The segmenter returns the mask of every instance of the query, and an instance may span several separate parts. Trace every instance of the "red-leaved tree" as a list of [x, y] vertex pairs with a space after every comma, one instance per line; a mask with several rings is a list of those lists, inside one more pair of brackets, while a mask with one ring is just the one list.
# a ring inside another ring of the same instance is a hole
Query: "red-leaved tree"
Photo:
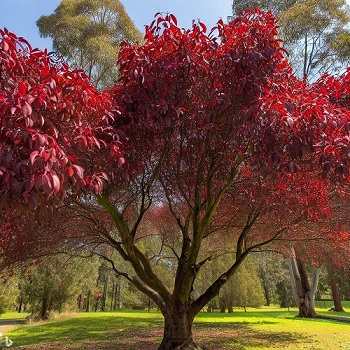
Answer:
[[[46, 181], [46, 158], [36, 143], [23, 141], [23, 153], [17, 156], [16, 138], [1, 136], [2, 160], [11, 155], [10, 169], [17, 175], [3, 177], [4, 193], [12, 194], [43, 193], [49, 182], [49, 195], [64, 191], [63, 205], [56, 208], [51, 223], [35, 232], [35, 220], [29, 231], [23, 224], [20, 230], [23, 244], [32, 239], [31, 254], [53, 252], [61, 242], [65, 248], [92, 252], [109, 262], [113, 270], [126, 278], [158, 305], [164, 317], [164, 337], [158, 349], [199, 349], [192, 338], [192, 325], [195, 317], [237, 270], [247, 256], [265, 246], [294, 235], [296, 226], [307, 222], [314, 224], [326, 217], [332, 217], [331, 203], [334, 190], [346, 185], [349, 174], [349, 143], [348, 128], [350, 116], [346, 103], [348, 92], [342, 85], [349, 75], [334, 81], [334, 90], [327, 89], [322, 82], [310, 86], [294, 77], [277, 34], [276, 21], [271, 14], [255, 10], [244, 13], [229, 24], [221, 22], [208, 34], [204, 23], [193, 24], [190, 30], [181, 29], [173, 15], [157, 15], [155, 21], [146, 28], [145, 42], [140, 45], [125, 44], [118, 55], [119, 80], [110, 91], [101, 93], [94, 90], [81, 73], [47, 64], [58, 77], [51, 84], [35, 70], [29, 87], [21, 88], [27, 96], [44, 84], [45, 104], [35, 106], [37, 98], [12, 103], [12, 96], [17, 94], [22, 69], [14, 78], [15, 84], [11, 88], [11, 69], [1, 65], [1, 123], [8, 129], [14, 122], [18, 131], [27, 135], [33, 130], [54, 141], [58, 161], [48, 167], [50, 172]], [[149, 235], [165, 235], [172, 236], [165, 241], [173, 254], [176, 272], [172, 286], [167, 285], [156, 272], [151, 259], [139, 242]], [[201, 295], [193, 294], [194, 284], [202, 266], [209, 263], [213, 257], [208, 248], [224, 238], [231, 249], [231, 263]], [[8, 56], [9, 49], [19, 62], [30, 60], [31, 55], [48, 58], [46, 54], [18, 49], [18, 39], [5, 32], [1, 42], [1, 55]], [[133, 273], [122, 271], [113, 261], [116, 253], [131, 265]], [[78, 192], [71, 186], [75, 179], [87, 186]], [[8, 237], [2, 243], [4, 254], [11, 251]], [[31, 184], [34, 177], [34, 186], [16, 188], [13, 177], [21, 184]], [[32, 63], [23, 65], [24, 72], [37, 64], [34, 58]], [[121, 143], [126, 162], [120, 158], [119, 143]], [[52, 100], [49, 89], [59, 90]], [[164, 220], [152, 225], [160, 213]], [[21, 107], [12, 113], [11, 108], [18, 103]], [[21, 163], [26, 171], [15, 172]], [[49, 236], [50, 245], [40, 244]], [[113, 158], [106, 158], [111, 148]], [[102, 190], [102, 178], [107, 180]], [[61, 232], [55, 240], [56, 229]]]

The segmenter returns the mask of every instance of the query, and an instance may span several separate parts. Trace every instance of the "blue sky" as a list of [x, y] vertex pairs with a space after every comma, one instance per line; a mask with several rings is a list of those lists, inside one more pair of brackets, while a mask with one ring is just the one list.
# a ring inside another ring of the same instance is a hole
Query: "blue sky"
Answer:
[[[121, 0], [129, 14], [139, 28], [143, 30], [144, 25], [150, 23], [153, 17], [156, 12], [170, 12], [175, 14], [178, 18], [181, 25], [185, 27], [189, 26], [193, 19], [199, 18], [210, 26], [213, 26], [220, 17], [225, 18], [231, 14], [231, 0]], [[61, 0], [0, 0], [0, 27], [5, 27], [19, 35], [26, 37], [34, 47], [45, 48], [51, 48], [51, 41], [40, 38], [35, 22], [42, 15], [49, 15], [58, 5]]]

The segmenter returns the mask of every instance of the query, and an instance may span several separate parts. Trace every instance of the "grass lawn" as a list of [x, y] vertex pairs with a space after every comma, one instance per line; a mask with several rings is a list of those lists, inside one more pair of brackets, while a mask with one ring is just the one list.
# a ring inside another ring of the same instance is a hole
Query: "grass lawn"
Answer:
[[[251, 309], [246, 313], [242, 311], [236, 311], [232, 314], [208, 313], [202, 313], [197, 317], [194, 329], [195, 338], [208, 349], [212, 350], [273, 349], [325, 349], [329, 350], [350, 349], [350, 324], [327, 320], [307, 320], [295, 318], [295, 311], [288, 312], [280, 309], [265, 308], [261, 309]], [[155, 312], [144, 312], [126, 311], [111, 313], [86, 313], [76, 314], [46, 323], [22, 326], [9, 333], [10, 338], [14, 341], [15, 349], [38, 350], [72, 350], [154, 350], [162, 335], [162, 319], [160, 314]], [[330, 314], [324, 309], [319, 311]]]

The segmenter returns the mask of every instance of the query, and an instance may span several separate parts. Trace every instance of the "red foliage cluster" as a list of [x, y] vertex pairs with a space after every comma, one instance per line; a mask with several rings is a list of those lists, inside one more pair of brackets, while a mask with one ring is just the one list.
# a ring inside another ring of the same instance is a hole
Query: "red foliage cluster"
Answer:
[[91, 187], [97, 192], [101, 192], [103, 182], [106, 177], [103, 169], [99, 169], [92, 161], [95, 155], [107, 157], [109, 152], [117, 159], [121, 157], [117, 136], [109, 124], [114, 119], [110, 97], [107, 93], [97, 91], [82, 71], [73, 71], [60, 61], [56, 62], [51, 54], [32, 48], [25, 40], [6, 30], [0, 30], [0, 193], [3, 198], [37, 198], [37, 194], [51, 195], [64, 193], [68, 184]]
[[159, 14], [153, 23], [146, 30], [146, 42], [141, 46], [128, 44], [123, 47], [119, 55], [120, 78], [113, 90], [114, 100], [121, 114], [117, 122], [117, 126], [126, 139], [124, 143], [127, 157], [127, 167], [132, 170], [143, 170], [150, 160], [159, 159], [162, 153], [166, 159], [164, 167], [168, 179], [164, 179], [169, 189], [176, 182], [181, 182], [182, 195], [191, 198], [197, 176], [207, 176], [208, 165], [213, 158], [216, 169], [215, 180], [224, 179], [233, 161], [246, 153], [248, 146], [259, 141], [254, 134], [260, 97], [267, 78], [277, 70], [289, 69], [281, 44], [277, 37], [276, 23], [272, 15], [257, 11], [238, 18], [229, 24], [219, 21], [217, 26], [208, 35], [204, 23], [194, 24], [190, 31], [179, 28], [174, 17], [170, 15], [163, 17]]
[[[209, 34], [203, 23], [194, 24], [190, 30], [181, 29], [173, 15], [157, 15], [155, 21], [146, 28], [145, 42], [141, 45], [125, 44], [121, 49], [118, 60], [120, 79], [109, 92], [98, 92], [81, 71], [71, 71], [64, 64], [55, 64], [47, 53], [32, 49], [25, 41], [6, 31], [0, 31], [0, 194], [12, 197], [20, 195], [31, 198], [38, 193], [54, 194], [63, 192], [72, 183], [87, 185], [100, 193], [103, 180], [118, 167], [107, 158], [110, 154], [122, 164], [119, 142], [123, 145], [126, 161], [122, 171], [111, 178], [114, 184], [121, 184], [125, 178], [134, 185], [132, 196], [140, 196], [139, 187], [149, 182], [148, 194], [160, 205], [164, 205], [166, 215], [176, 209], [182, 221], [189, 211], [202, 220], [211, 205], [217, 210], [213, 223], [228, 221], [236, 214], [240, 225], [252, 208], [258, 209], [265, 223], [272, 222], [272, 226], [287, 225], [301, 219], [313, 222], [331, 216], [331, 197], [335, 185], [347, 183], [349, 172], [349, 127], [350, 115], [348, 101], [350, 72], [339, 78], [325, 77], [311, 86], [294, 77], [277, 34], [276, 22], [272, 14], [254, 10], [243, 14], [227, 25], [220, 21]], [[267, 231], [258, 230], [255, 237], [258, 242]]]
[[349, 151], [350, 147], [349, 128], [350, 115], [349, 106], [344, 102], [348, 99], [349, 87], [349, 72], [338, 78], [327, 76], [321, 77], [316, 83], [309, 85], [297, 79], [292, 75], [283, 73], [272, 76], [266, 87], [261, 106], [263, 112], [264, 126], [261, 130], [261, 137], [264, 142], [264, 158], [268, 160], [268, 166], [275, 166], [287, 168], [290, 172], [299, 171], [301, 160], [305, 166], [308, 162], [308, 167], [304, 166], [304, 171], [308, 170], [315, 173], [315, 166], [324, 172], [322, 173], [333, 182], [339, 181], [344, 182], [349, 174]]

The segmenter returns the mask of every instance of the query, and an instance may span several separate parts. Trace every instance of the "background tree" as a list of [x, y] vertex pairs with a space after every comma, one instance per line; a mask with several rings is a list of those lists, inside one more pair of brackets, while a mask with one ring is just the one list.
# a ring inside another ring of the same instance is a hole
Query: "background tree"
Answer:
[[14, 309], [15, 305], [16, 305], [16, 301], [18, 294], [18, 288], [17, 288], [19, 280], [17, 275], [15, 275], [7, 273], [3, 273], [1, 277], [0, 294], [0, 314], [1, 314], [8, 310]]
[[274, 0], [266, 1], [234, 0], [233, 5], [234, 12], [239, 12], [247, 8], [256, 6], [273, 11], [279, 17], [280, 33], [290, 57], [291, 62], [298, 75], [306, 79], [316, 80], [322, 73], [329, 72], [339, 72], [345, 67], [349, 60], [349, 53], [350, 33], [348, 29], [348, 25], [350, 20], [350, 14], [348, 5], [345, 0], [336, 0], [328, 1], [320, 0], [284, 1]]
[[46, 258], [37, 265], [31, 268], [25, 275], [26, 278], [23, 287], [24, 292], [31, 313], [33, 318], [37, 318], [45, 320], [49, 318], [51, 312], [55, 311], [62, 312], [69, 302], [74, 308], [82, 286], [85, 283], [95, 283], [97, 276], [92, 264], [85, 260], [83, 262], [79, 259], [71, 260], [66, 257], [62, 257]]
[[48, 16], [42, 16], [37, 22], [40, 32], [43, 37], [50, 37], [53, 41], [53, 48], [63, 56], [71, 66], [75, 68], [84, 69], [87, 74], [95, 85], [101, 87], [112, 84], [116, 80], [117, 74], [117, 68], [115, 64], [120, 46], [123, 41], [127, 41], [135, 43], [141, 41], [142, 37], [140, 33], [131, 20], [122, 4], [119, 0], [62, 0], [60, 4], [52, 14]]
[[295, 302], [293, 296], [293, 292], [289, 281], [285, 280], [280, 280], [276, 285], [276, 292], [278, 296], [278, 298], [279, 304], [281, 308], [288, 308], [288, 310], [291, 306], [295, 305]]
[[233, 0], [233, 4], [232, 7], [234, 16], [241, 15], [242, 11], [246, 10], [250, 8], [255, 8], [257, 7], [265, 10], [272, 11], [276, 15], [285, 10], [295, 3], [296, 3], [296, 0], [240, 0]]
[[332, 297], [334, 305], [333, 310], [333, 311], [338, 312], [344, 312], [344, 310], [342, 304], [342, 299], [341, 282], [342, 278], [339, 273], [340, 271], [336, 269], [331, 265], [328, 265], [327, 268], [328, 279]]
[[[289, 270], [287, 265], [285, 256], [276, 251], [277, 252], [263, 252], [255, 256], [256, 264], [257, 262], [258, 274], [262, 285], [267, 306], [279, 303], [283, 307], [288, 307], [287, 302], [292, 292], [291, 290], [290, 281]], [[289, 303], [290, 306], [293, 303]]]
[[220, 292], [219, 296], [219, 300], [223, 300], [225, 307], [227, 307], [229, 312], [232, 312], [232, 307], [243, 307], [246, 312], [246, 307], [258, 307], [264, 305], [265, 301], [263, 290], [259, 279], [255, 264], [253, 263], [252, 259], [247, 259], [240, 267], [237, 272], [227, 282]]

